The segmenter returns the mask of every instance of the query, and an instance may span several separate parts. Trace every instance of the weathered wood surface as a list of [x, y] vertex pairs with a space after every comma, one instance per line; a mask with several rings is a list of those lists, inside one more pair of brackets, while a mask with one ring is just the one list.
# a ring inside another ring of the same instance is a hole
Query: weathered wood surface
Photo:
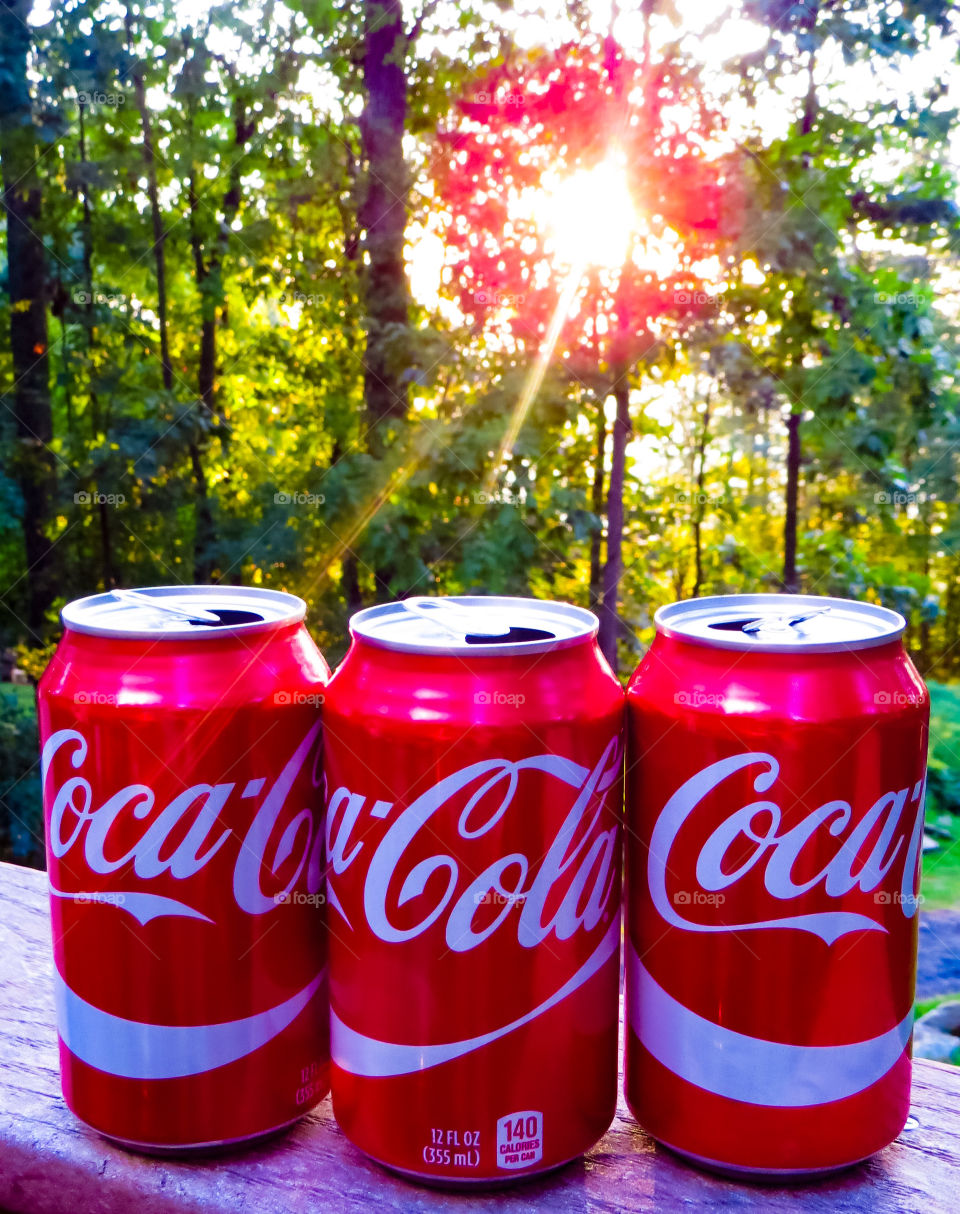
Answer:
[[842, 1176], [794, 1188], [733, 1184], [689, 1168], [653, 1143], [634, 1123], [622, 1104], [610, 1132], [586, 1158], [543, 1180], [508, 1189], [462, 1195], [416, 1187], [389, 1175], [360, 1155], [337, 1130], [328, 1102], [291, 1132], [255, 1149], [206, 1162], [184, 1163], [138, 1157], [115, 1147], [77, 1122], [65, 1107], [60, 1094], [51, 988], [51, 965], [44, 875], [0, 864], [0, 1208], [21, 1214], [186, 1214], [227, 1211], [245, 1214], [367, 1214], [371, 1211], [556, 1211], [566, 1214], [588, 1211], [736, 1211], [892, 1214], [935, 1214], [960, 1210], [960, 1071], [922, 1061], [915, 1066], [914, 1126], [878, 1158]]

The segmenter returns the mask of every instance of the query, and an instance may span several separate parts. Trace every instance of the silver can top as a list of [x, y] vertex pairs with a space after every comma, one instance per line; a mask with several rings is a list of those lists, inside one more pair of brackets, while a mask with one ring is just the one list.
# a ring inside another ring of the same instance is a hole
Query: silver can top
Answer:
[[837, 598], [803, 595], [769, 594], [742, 594], [681, 601], [660, 608], [655, 615], [655, 626], [661, 635], [722, 649], [775, 653], [817, 653], [860, 650], [888, 643], [900, 638], [907, 623], [898, 612], [873, 604]]
[[306, 610], [305, 601], [291, 594], [267, 589], [214, 585], [182, 586], [177, 585], [128, 590], [119, 589], [75, 600], [62, 609], [61, 618], [64, 628], [74, 632], [114, 638], [161, 640], [202, 639], [267, 631], [303, 620]]
[[486, 657], [541, 653], [569, 646], [597, 635], [598, 618], [588, 610], [570, 604], [517, 597], [489, 596], [413, 597], [357, 612], [350, 620], [350, 634], [379, 647], [396, 651], [433, 655]]

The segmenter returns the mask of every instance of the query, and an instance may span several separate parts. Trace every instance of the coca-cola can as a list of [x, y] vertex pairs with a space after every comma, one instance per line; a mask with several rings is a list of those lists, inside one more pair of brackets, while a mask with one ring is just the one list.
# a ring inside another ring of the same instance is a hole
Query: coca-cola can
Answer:
[[908, 1115], [929, 699], [901, 641], [905, 620], [880, 606], [831, 598], [765, 594], [708, 598], [669, 605], [656, 613], [656, 638], [630, 684], [627, 800], [627, 1101], [641, 1125], [661, 1143], [708, 1167], [776, 1178], [834, 1170], [867, 1158], [897, 1138]]
[[64, 636], [39, 685], [43, 786], [62, 1081], [66, 1103], [87, 1125], [128, 1146], [153, 1151], [206, 1149], [260, 1136], [294, 1122], [327, 1093], [329, 1068], [323, 877], [321, 710], [329, 670], [303, 625], [304, 601], [282, 592], [224, 586], [177, 586], [99, 594], [73, 602], [63, 609]]
[[604, 1134], [614, 1115], [617, 1083], [623, 692], [597, 648], [595, 615], [575, 606], [519, 598], [473, 597], [410, 600], [370, 608], [352, 617], [352, 647], [330, 682], [325, 722], [331, 999], [332, 1094], [335, 1117], [350, 1140], [374, 1160], [411, 1177], [443, 1184], [510, 1182], [553, 1168], [580, 1155]]

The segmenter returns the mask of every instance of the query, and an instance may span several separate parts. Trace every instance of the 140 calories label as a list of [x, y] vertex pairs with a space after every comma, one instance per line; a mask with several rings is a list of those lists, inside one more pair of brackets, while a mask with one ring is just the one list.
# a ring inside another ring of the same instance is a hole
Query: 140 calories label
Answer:
[[499, 1119], [497, 1123], [497, 1167], [507, 1169], [524, 1168], [541, 1160], [543, 1155], [543, 1116], [541, 1112], [528, 1110], [511, 1114]]

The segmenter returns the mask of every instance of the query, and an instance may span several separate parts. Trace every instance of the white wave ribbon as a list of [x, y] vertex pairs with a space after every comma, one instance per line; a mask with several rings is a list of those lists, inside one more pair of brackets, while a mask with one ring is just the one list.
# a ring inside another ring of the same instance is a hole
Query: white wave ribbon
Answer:
[[92, 1005], [71, 989], [57, 972], [55, 978], [58, 1032], [63, 1042], [78, 1059], [95, 1068], [118, 1077], [143, 1080], [178, 1078], [207, 1072], [255, 1052], [289, 1026], [311, 1002], [325, 980], [325, 967], [310, 983], [287, 1000], [260, 1013], [242, 1019], [206, 1025], [173, 1026], [139, 1022], [116, 1016]]
[[878, 1036], [849, 1044], [822, 1046], [793, 1045], [752, 1037], [726, 1028], [696, 1014], [666, 992], [643, 965], [632, 945], [628, 945], [628, 1009], [630, 1028], [646, 1049], [663, 1065], [684, 1080], [710, 1092], [748, 1104], [785, 1108], [809, 1107], [844, 1099], [867, 1089], [889, 1072], [901, 1057], [912, 1035], [913, 1009], [897, 1026]]
[[547, 999], [519, 1018], [479, 1036], [454, 1042], [435, 1044], [403, 1044], [386, 1042], [363, 1035], [350, 1028], [331, 1009], [331, 1053], [334, 1063], [349, 1073], [366, 1077], [383, 1077], [403, 1075], [425, 1070], [465, 1055], [505, 1036], [540, 1017], [593, 977], [619, 951], [620, 935], [620, 918], [617, 914], [596, 949], [572, 977]]
[[183, 902], [166, 896], [138, 891], [81, 891], [71, 892], [59, 890], [50, 882], [49, 889], [51, 896], [80, 904], [94, 904], [114, 907], [125, 911], [143, 925], [154, 919], [167, 916], [191, 918], [210, 923], [215, 922], [209, 916]]

